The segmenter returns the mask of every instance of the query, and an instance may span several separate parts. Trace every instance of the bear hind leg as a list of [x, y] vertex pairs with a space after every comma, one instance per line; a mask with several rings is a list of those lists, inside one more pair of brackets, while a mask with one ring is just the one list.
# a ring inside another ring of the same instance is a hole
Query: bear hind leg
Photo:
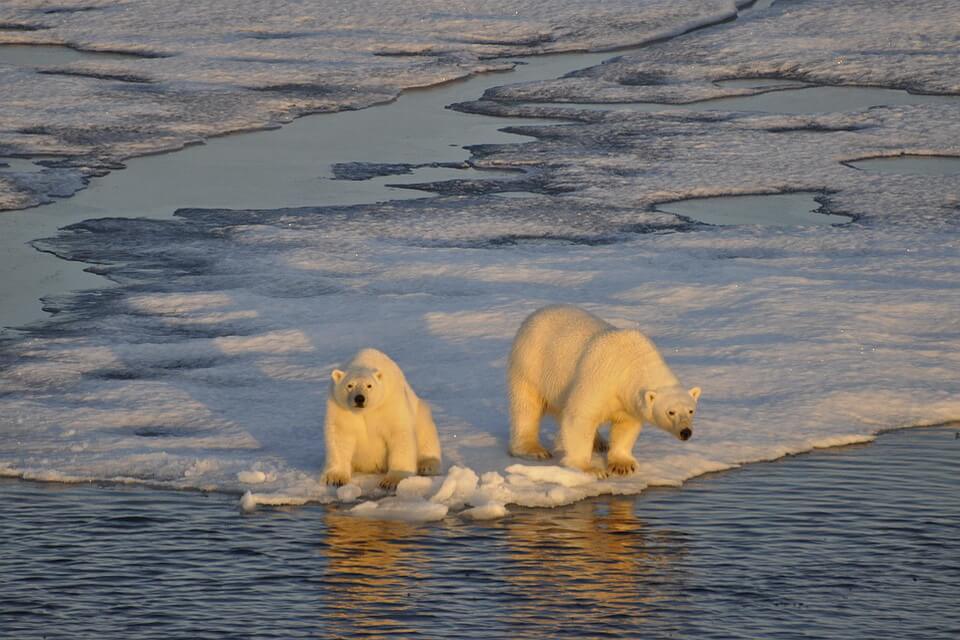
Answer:
[[550, 452], [542, 445], [539, 435], [539, 428], [546, 404], [545, 400], [536, 388], [528, 382], [517, 377], [511, 377], [509, 384], [510, 416], [510, 447], [509, 451], [512, 456], [540, 460], [552, 458]]
[[607, 475], [607, 470], [593, 463], [592, 457], [597, 427], [594, 421], [575, 414], [565, 414], [561, 419], [560, 436], [564, 449], [564, 457], [562, 462], [565, 466], [583, 471], [603, 480]]

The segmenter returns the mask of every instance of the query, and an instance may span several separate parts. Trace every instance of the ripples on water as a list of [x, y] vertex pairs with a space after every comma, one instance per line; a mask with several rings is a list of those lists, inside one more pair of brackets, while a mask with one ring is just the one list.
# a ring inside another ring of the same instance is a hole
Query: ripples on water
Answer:
[[233, 497], [109, 486], [78, 486], [1, 481], [3, 543], [0, 547], [0, 638], [70, 637], [202, 638], [227, 637], [469, 637], [473, 638], [624, 637], [844, 637], [949, 638], [960, 626], [956, 604], [960, 579], [960, 459], [955, 427], [890, 433], [871, 445], [832, 450], [701, 478], [678, 489], [655, 489], [639, 497], [607, 497], [552, 510], [517, 509], [504, 520], [474, 524], [452, 517], [439, 524], [421, 525], [360, 519], [320, 506], [267, 510], [240, 517]]

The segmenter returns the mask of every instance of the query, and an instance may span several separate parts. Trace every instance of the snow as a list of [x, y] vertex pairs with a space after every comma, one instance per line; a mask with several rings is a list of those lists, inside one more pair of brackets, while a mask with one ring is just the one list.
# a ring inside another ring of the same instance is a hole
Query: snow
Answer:
[[[534, 137], [527, 143], [472, 148], [477, 166], [530, 168], [523, 184], [535, 197], [519, 200], [494, 195], [513, 178], [498, 177], [479, 190], [467, 183], [434, 185], [439, 197], [356, 206], [245, 210], [182, 209], [174, 220], [106, 218], [77, 224], [36, 245], [71, 260], [92, 261], [119, 286], [47, 301], [61, 312], [51, 321], [0, 343], [0, 475], [40, 480], [125, 482], [234, 493], [245, 512], [262, 505], [341, 502], [355, 516], [422, 521], [503, 517], [508, 506], [551, 507], [602, 494], [637, 494], [651, 486], [678, 486], [695, 476], [821, 448], [867, 442], [883, 430], [960, 420], [960, 234], [960, 197], [955, 176], [872, 174], [843, 165], [843, 161], [908, 153], [960, 155], [960, 106], [947, 102], [823, 114], [667, 113], [580, 111], [568, 125], [524, 127]], [[651, 427], [643, 431], [635, 449], [641, 467], [634, 476], [599, 480], [555, 465], [509, 458], [504, 368], [511, 339], [523, 318], [541, 305], [558, 302], [576, 303], [620, 326], [637, 326], [653, 338], [680, 379], [704, 387], [694, 438], [682, 443]], [[811, 2], [784, 4], [773, 16], [687, 36], [563, 81], [494, 92], [500, 97], [519, 90], [531, 105], [483, 101], [470, 107], [491, 112], [549, 116], [557, 107], [531, 104], [605, 93], [613, 76], [664, 65], [665, 74], [687, 74], [682, 96], [750, 89], [716, 87], [709, 80], [731, 73], [768, 74], [786, 64], [814, 65], [799, 78], [859, 81], [858, 66], [829, 72], [810, 61], [830, 54], [823, 41], [842, 30], [863, 54], [871, 40], [889, 37], [862, 3]], [[412, 385], [433, 407], [444, 451], [443, 476], [405, 479], [391, 497], [367, 474], [340, 488], [322, 486], [324, 408], [329, 370], [366, 345], [382, 349], [401, 365]], [[841, 227], [701, 226], [654, 209], [661, 202], [695, 197], [813, 191], [826, 209], [854, 221]], [[910, 69], [913, 87], [955, 87], [960, 65], [943, 66], [953, 55], [945, 39], [940, 53], [908, 56], [877, 46], [870, 81], [897, 87]], [[930, 2], [898, 12], [900, 38], [928, 48], [925, 33], [940, 34], [946, 3]], [[740, 52], [722, 62], [709, 43], [727, 46]], [[710, 53], [701, 64], [688, 59], [697, 46]], [[648, 98], [647, 85], [622, 85]]]
[[433, 487], [433, 480], [429, 477], [415, 476], [406, 478], [399, 483], [396, 489], [396, 493], [397, 497], [408, 498], [423, 498]]
[[247, 491], [241, 498], [240, 503], [240, 508], [242, 512], [249, 513], [255, 511], [257, 503], [253, 496], [251, 492]]
[[349, 484], [338, 488], [336, 494], [338, 501], [343, 502], [352, 502], [361, 496], [363, 492], [362, 488], [355, 484]]

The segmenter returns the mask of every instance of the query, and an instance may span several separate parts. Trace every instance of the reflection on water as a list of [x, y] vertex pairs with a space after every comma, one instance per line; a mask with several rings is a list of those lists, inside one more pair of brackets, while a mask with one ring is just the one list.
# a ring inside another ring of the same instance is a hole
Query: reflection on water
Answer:
[[815, 198], [816, 193], [799, 192], [783, 194], [710, 197], [669, 202], [658, 205], [657, 209], [664, 212], [676, 214], [701, 222], [713, 225], [753, 225], [786, 226], [830, 225], [850, 223], [850, 218], [821, 212], [822, 206]]
[[598, 634], [627, 637], [631, 631], [648, 624], [651, 630], [660, 627], [663, 621], [647, 620], [646, 611], [669, 606], [682, 606], [687, 597], [683, 589], [685, 571], [681, 564], [688, 552], [688, 534], [666, 527], [649, 526], [637, 514], [637, 502], [633, 498], [612, 497], [578, 503], [567, 508], [513, 518], [506, 522], [506, 542], [510, 568], [509, 581], [514, 593], [506, 605], [504, 621], [508, 628], [527, 637], [544, 636], [590, 637]]
[[425, 578], [421, 568], [429, 566], [425, 548], [416, 542], [416, 526], [404, 522], [363, 519], [332, 511], [325, 515], [326, 534], [320, 548], [327, 561], [327, 573], [323, 580], [337, 588], [326, 592], [325, 604], [331, 618], [338, 628], [353, 628], [356, 634], [396, 634], [407, 636], [417, 633], [417, 626], [413, 622], [419, 615], [421, 595], [415, 589]]
[[866, 159], [844, 163], [857, 169], [877, 173], [936, 176], [960, 174], [960, 157], [927, 155], [901, 155], [903, 156]]
[[212, 637], [640, 638], [681, 637], [953, 638], [960, 625], [955, 586], [960, 583], [960, 440], [957, 426], [890, 433], [872, 444], [825, 451], [699, 478], [678, 489], [654, 489], [636, 497], [606, 497], [556, 509], [518, 509], [500, 521], [473, 523], [451, 516], [441, 523], [419, 524], [361, 519], [324, 506], [266, 509], [241, 517], [234, 497], [117, 486], [39, 484], [0, 479], [4, 541], [0, 548], [0, 636], [26, 640], [48, 636], [165, 638]]
[[713, 83], [719, 87], [728, 88], [770, 89], [779, 87], [800, 88], [811, 85], [799, 81], [774, 78], [738, 78], [733, 79], [717, 81]]
[[[778, 89], [754, 95], [725, 97], [680, 104], [670, 104], [650, 102], [608, 103], [536, 102], [537, 106], [547, 106], [608, 111], [624, 110], [646, 112], [678, 111], [736, 111], [799, 115], [816, 113], [861, 111], [872, 107], [923, 104], [960, 104], [960, 97], [952, 95], [913, 94], [906, 91], [872, 87], [840, 86], [811, 86]], [[716, 82], [719, 86], [741, 88], [761, 88], [783, 86], [796, 86], [803, 83], [765, 79], [748, 79]]]
[[589, 637], [601, 634], [627, 634], [643, 622], [643, 609], [677, 605], [684, 600], [684, 571], [675, 567], [687, 554], [687, 534], [665, 527], [649, 527], [637, 514], [635, 498], [612, 497], [554, 510], [519, 510], [505, 521], [471, 525], [451, 519], [442, 527], [426, 527], [393, 521], [368, 520], [330, 511], [322, 518], [326, 529], [318, 549], [328, 569], [324, 581], [337, 587], [324, 598], [325, 608], [344, 636], [429, 634], [438, 637]]
[[23, 158], [9, 157], [0, 157], [0, 168], [7, 169], [17, 172], [26, 172], [31, 173], [41, 171], [43, 167], [34, 163], [32, 160]]

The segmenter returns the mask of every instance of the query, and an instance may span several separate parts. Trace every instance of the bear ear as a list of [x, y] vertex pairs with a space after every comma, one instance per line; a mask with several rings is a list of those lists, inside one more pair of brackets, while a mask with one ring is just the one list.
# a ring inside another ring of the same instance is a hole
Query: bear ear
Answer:
[[651, 390], [644, 391], [644, 400], [647, 407], [652, 406], [656, 397], [657, 393]]
[[382, 380], [383, 376], [383, 372], [378, 369], [374, 371], [374, 375], [375, 377], [378, 381]]
[[701, 394], [701, 388], [699, 387], [694, 387], [688, 390], [690, 395], [693, 399], [698, 401]]
[[331, 378], [335, 384], [338, 384], [343, 378], [345, 374], [344, 372], [338, 369], [334, 369], [331, 373]]

